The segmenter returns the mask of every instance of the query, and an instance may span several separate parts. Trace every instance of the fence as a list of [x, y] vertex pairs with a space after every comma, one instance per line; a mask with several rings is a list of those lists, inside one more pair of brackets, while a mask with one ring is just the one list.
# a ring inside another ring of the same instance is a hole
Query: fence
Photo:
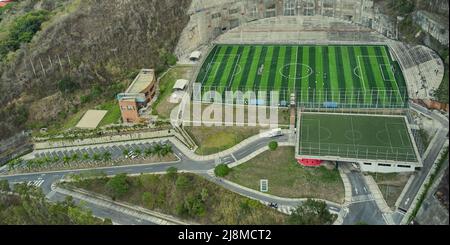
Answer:
[[417, 158], [414, 152], [410, 152], [413, 148], [395, 147], [369, 146], [365, 146], [349, 144], [316, 143], [302, 142], [299, 146], [299, 155], [316, 156], [338, 156], [342, 158], [355, 159], [378, 160], [388, 161], [405, 162], [417, 162]]
[[[389, 90], [373, 89], [369, 90], [363, 89], [339, 89], [335, 90], [327, 89], [320, 90], [312, 89], [305, 91], [301, 89], [284, 89], [273, 91], [273, 88], [263, 88], [254, 86], [253, 88], [245, 87], [239, 87], [233, 91], [233, 103], [238, 104], [248, 104], [252, 101], [257, 101], [258, 105], [273, 105], [270, 97], [272, 92], [278, 92], [278, 100], [275, 104], [281, 107], [285, 107], [290, 106], [291, 98], [295, 98], [295, 101], [298, 107], [311, 108], [329, 108], [331, 104], [333, 108], [369, 108], [373, 109], [380, 108], [407, 108], [408, 104], [408, 96], [406, 88], [402, 88], [398, 90]], [[219, 100], [230, 102], [230, 98], [226, 98], [226, 93], [229, 89], [223, 86], [209, 86], [201, 88], [202, 101], [206, 103], [216, 102]]]

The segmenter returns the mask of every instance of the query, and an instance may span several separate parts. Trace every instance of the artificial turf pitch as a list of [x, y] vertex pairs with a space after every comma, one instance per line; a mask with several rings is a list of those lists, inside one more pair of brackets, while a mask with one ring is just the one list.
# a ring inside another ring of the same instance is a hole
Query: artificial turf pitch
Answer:
[[417, 159], [407, 126], [406, 122], [404, 117], [394, 117], [355, 115], [330, 114], [310, 113], [302, 113], [300, 119], [300, 129], [298, 155], [303, 156], [328, 156], [352, 159], [385, 160], [403, 162], [417, 162]]
[[202, 84], [203, 91], [217, 91], [222, 94], [226, 91], [252, 91], [256, 92], [261, 91], [280, 91], [280, 101], [288, 101], [292, 92], [297, 95], [298, 102], [304, 105], [321, 104], [325, 102], [335, 102], [342, 106], [367, 107], [404, 107], [407, 101], [406, 86], [399, 66], [391, 57], [387, 46], [350, 46], [346, 45], [338, 46], [305, 46], [283, 45], [216, 45], [209, 54], [199, 72], [196, 82]]

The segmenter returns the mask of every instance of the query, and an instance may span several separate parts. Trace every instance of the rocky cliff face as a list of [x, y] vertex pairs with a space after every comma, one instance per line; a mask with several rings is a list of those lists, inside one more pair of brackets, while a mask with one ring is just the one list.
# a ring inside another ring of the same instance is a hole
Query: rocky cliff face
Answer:
[[[43, 30], [36, 35], [31, 43], [26, 45], [8, 57], [13, 57], [8, 64], [3, 64], [0, 68], [0, 103], [7, 106], [0, 107], [0, 138], [4, 137], [20, 127], [9, 114], [15, 108], [22, 104], [21, 110], [28, 110], [29, 106], [45, 97], [54, 95], [58, 90], [57, 85], [59, 80], [69, 78], [78, 84], [81, 89], [86, 89], [95, 84], [105, 86], [115, 81], [117, 76], [132, 70], [143, 68], [157, 68], [162, 66], [159, 57], [164, 53], [172, 52], [177, 43], [179, 36], [189, 19], [187, 13], [191, 0], [74, 0], [66, 2], [66, 8], [52, 17], [50, 21], [43, 25]], [[33, 1], [33, 8], [40, 8], [45, 1]], [[59, 105], [47, 105], [52, 108]]]

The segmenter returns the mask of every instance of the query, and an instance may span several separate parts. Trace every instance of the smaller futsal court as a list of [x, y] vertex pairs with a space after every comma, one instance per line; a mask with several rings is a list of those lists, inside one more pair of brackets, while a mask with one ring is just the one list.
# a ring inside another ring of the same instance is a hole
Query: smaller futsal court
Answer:
[[384, 161], [418, 163], [415, 148], [405, 117], [397, 116], [364, 115], [346, 114], [306, 113], [301, 113], [299, 120], [299, 134], [298, 155], [302, 157], [313, 158], [319, 158], [323, 160], [343, 160], [358, 159], [372, 161], [380, 160]]

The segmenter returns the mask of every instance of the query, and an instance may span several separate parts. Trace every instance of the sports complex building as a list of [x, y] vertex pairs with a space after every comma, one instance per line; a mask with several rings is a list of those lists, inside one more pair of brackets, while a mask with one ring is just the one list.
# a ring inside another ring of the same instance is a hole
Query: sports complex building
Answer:
[[[411, 47], [392, 39], [392, 33], [379, 32], [374, 24], [364, 26], [366, 15], [362, 12], [349, 12], [356, 19], [349, 21], [345, 16], [325, 16], [324, 13], [311, 15], [295, 11], [295, 16], [285, 11], [288, 5], [278, 4], [273, 5], [274, 16], [267, 16], [271, 4], [255, 9], [260, 15], [255, 18], [246, 19], [251, 13], [253, 1], [212, 1], [218, 4], [205, 9], [195, 9], [192, 14], [192, 20], [185, 32], [190, 32], [180, 39], [179, 49], [193, 47], [201, 49], [204, 55], [192, 80], [201, 86], [201, 95], [210, 94], [214, 90], [215, 96], [203, 96], [202, 103], [213, 103], [219, 94], [226, 103], [285, 107], [295, 111], [296, 119], [290, 128], [296, 136], [296, 158], [305, 165], [315, 165], [323, 161], [358, 163], [363, 171], [382, 172], [414, 171], [422, 167], [421, 157], [424, 151], [410, 108], [411, 99], [428, 97], [431, 92], [439, 86], [443, 76], [443, 63], [434, 51], [422, 46]], [[213, 37], [205, 30], [230, 23], [231, 19], [239, 23], [234, 26], [229, 26]], [[323, 1], [332, 3], [336, 15], [344, 2], [348, 5], [356, 4], [362, 10], [359, 0], [342, 1]], [[245, 95], [243, 100], [225, 100], [226, 91], [240, 91]], [[280, 93], [276, 105], [269, 100], [272, 90]], [[295, 2], [299, 4], [306, 1], [264, 1], [269, 2]], [[197, 31], [199, 36], [192, 35], [193, 30]], [[225, 5], [229, 11], [224, 12]], [[235, 7], [239, 11], [231, 11]]]

